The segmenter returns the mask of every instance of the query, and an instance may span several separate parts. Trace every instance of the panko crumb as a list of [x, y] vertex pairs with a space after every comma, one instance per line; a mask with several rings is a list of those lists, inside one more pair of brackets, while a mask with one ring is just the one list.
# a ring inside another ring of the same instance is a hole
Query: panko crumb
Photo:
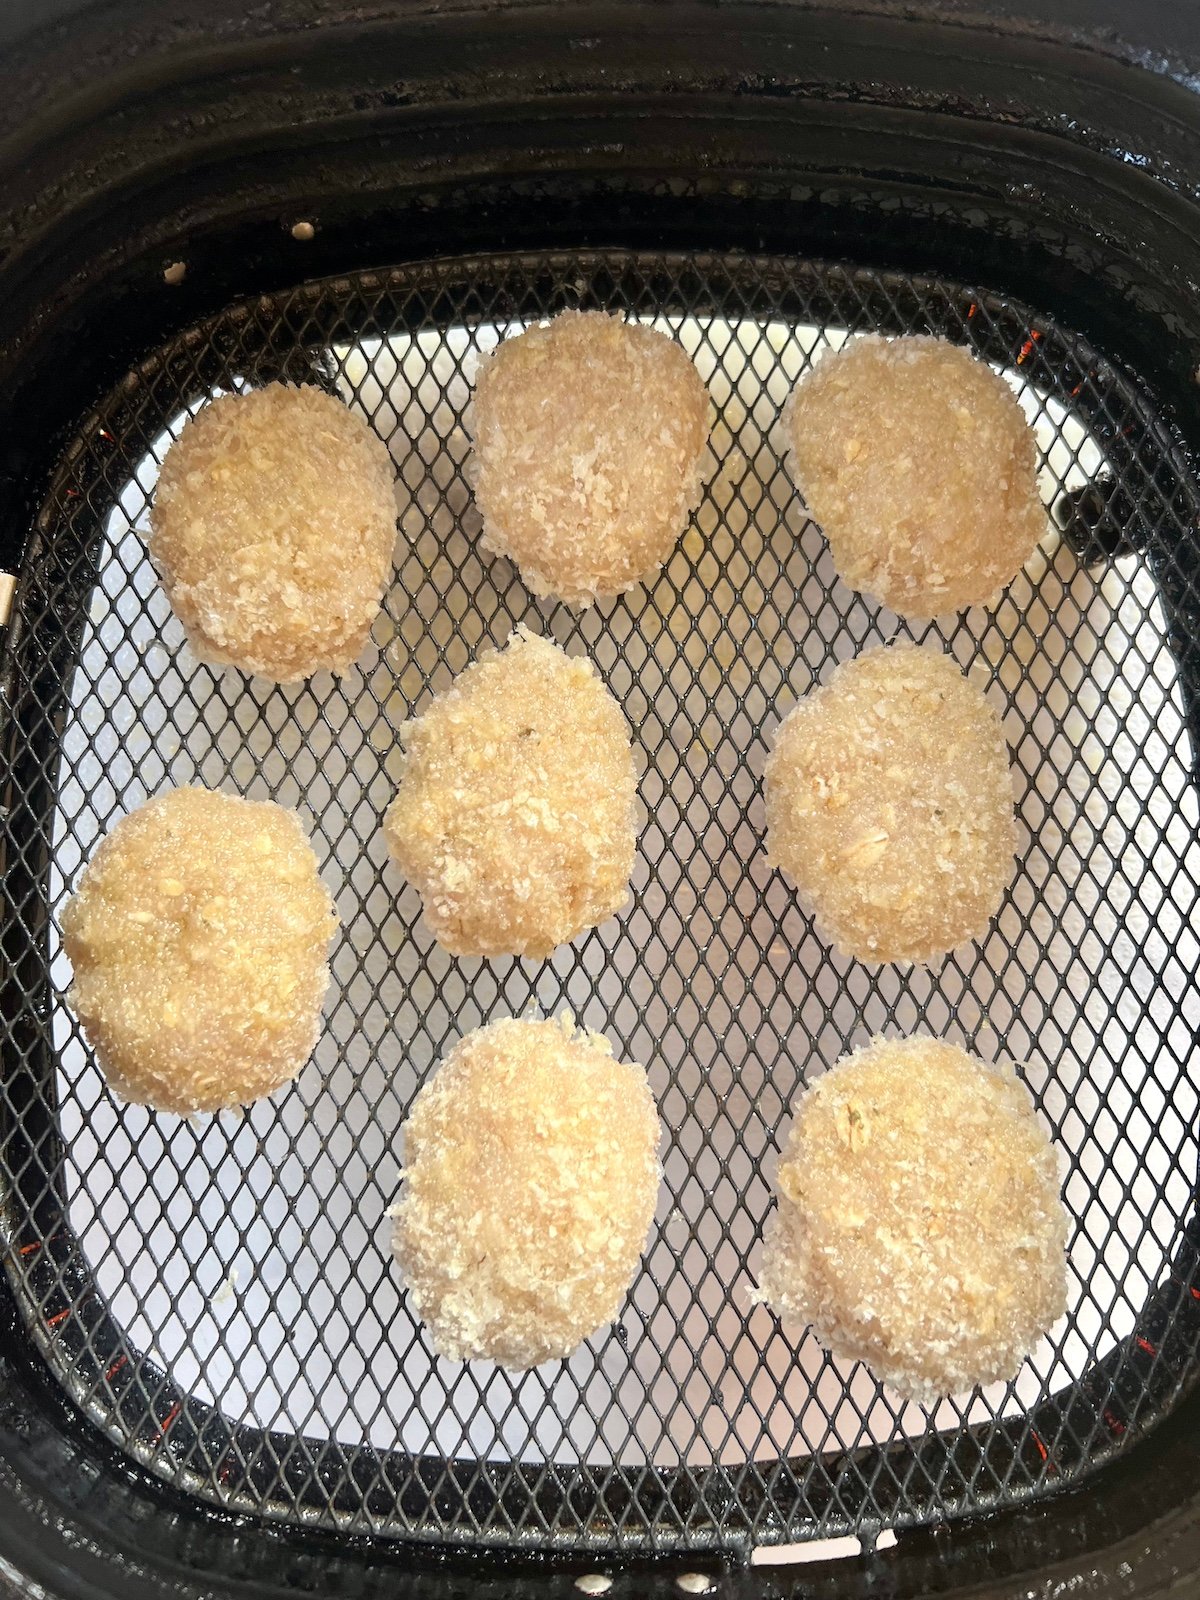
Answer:
[[283, 682], [304, 679], [321, 669], [343, 673], [361, 654], [390, 576], [396, 533], [394, 475], [388, 450], [361, 419], [319, 388], [272, 383], [254, 392], [219, 396], [188, 422], [164, 459], [152, 510], [149, 551], [174, 610], [199, 658]]
[[995, 1381], [1012, 1379], [1039, 1339], [1065, 1313], [1067, 1216], [1061, 1200], [1058, 1160], [1025, 1088], [1009, 1066], [990, 1066], [947, 1043], [923, 1037], [896, 1041], [877, 1039], [827, 1072], [802, 1096], [778, 1174], [779, 1209], [768, 1229], [756, 1297], [785, 1317], [811, 1326], [822, 1345], [839, 1360], [862, 1360], [901, 1396], [927, 1403]]
[[1038, 492], [1036, 439], [1013, 393], [1002, 378], [962, 348], [936, 338], [917, 336], [890, 339], [864, 334], [825, 358], [799, 383], [789, 407], [790, 467], [810, 512], [824, 533], [841, 580], [910, 618], [933, 617], [989, 603], [1023, 566], [1047, 531], [1047, 517]]
[[337, 924], [332, 901], [318, 874], [316, 859], [297, 816], [272, 802], [255, 803], [201, 788], [179, 788], [151, 800], [119, 821], [95, 851], [62, 915], [63, 944], [75, 975], [68, 997], [113, 1091], [125, 1100], [184, 1115], [248, 1104], [294, 1077], [312, 1054], [328, 982], [327, 947]]
[[695, 367], [682, 348], [661, 332], [602, 313], [567, 311], [502, 343], [479, 369], [469, 423], [474, 444], [475, 497], [483, 519], [483, 544], [495, 553], [513, 559], [531, 592], [584, 606], [645, 581], [664, 564], [701, 497], [701, 472], [708, 430], [709, 396]]
[[570, 658], [554, 644], [520, 628], [500, 653], [472, 665], [400, 734], [405, 747], [398, 794], [384, 821], [385, 836], [396, 863], [421, 894], [426, 920], [442, 946], [455, 955], [541, 957], [618, 911], [626, 899], [636, 844], [636, 775], [627, 727], [619, 707], [588, 660]]
[[232, 1268], [210, 1298], [210, 1304], [214, 1307], [222, 1307], [232, 1303], [236, 1296], [239, 1275], [236, 1268]]
[[984, 932], [1011, 879], [1016, 841], [1012, 777], [1000, 719], [979, 690], [965, 678], [951, 658], [933, 649], [896, 644], [840, 664], [827, 683], [800, 700], [777, 730], [764, 777], [768, 857], [791, 878], [812, 908], [821, 934], [844, 953], [868, 962], [929, 961]]
[[401, 1198], [393, 1209], [393, 1247], [413, 1304], [438, 1354], [456, 1360], [489, 1359], [516, 1371], [567, 1356], [581, 1341], [615, 1319], [634, 1276], [652, 1224], [660, 1178], [658, 1113], [642, 1066], [616, 1061], [606, 1040], [562, 1022], [506, 1019], [470, 1033], [455, 1047], [417, 1097], [404, 1131], [405, 1167]]

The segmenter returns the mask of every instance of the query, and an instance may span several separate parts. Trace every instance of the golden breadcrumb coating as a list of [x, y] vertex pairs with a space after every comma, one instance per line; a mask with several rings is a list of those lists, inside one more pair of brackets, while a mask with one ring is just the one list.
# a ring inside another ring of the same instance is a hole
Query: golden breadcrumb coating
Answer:
[[1016, 839], [1012, 778], [1000, 720], [979, 690], [938, 650], [896, 644], [840, 664], [827, 683], [799, 701], [776, 732], [764, 779], [768, 858], [788, 875], [811, 905], [821, 933], [844, 953], [869, 962], [928, 961], [983, 933], [1011, 878]]
[[476, 465], [475, 497], [483, 518], [484, 546], [514, 561], [531, 592], [582, 606], [649, 579], [667, 559], [701, 497], [701, 469], [708, 432], [709, 397], [697, 370], [682, 348], [658, 331], [597, 312], [566, 312], [503, 343], [479, 369], [470, 420]]
[[317, 388], [273, 383], [260, 390], [216, 398], [187, 423], [163, 462], [151, 516], [150, 552], [173, 608], [199, 658], [284, 682], [302, 679], [323, 668], [339, 673], [354, 664], [366, 641], [391, 573], [396, 524], [393, 465], [384, 444], [344, 404]]
[[1066, 1310], [1066, 1214], [1061, 1200], [1058, 1161], [1026, 1089], [1009, 1066], [989, 1066], [955, 1047], [928, 1037], [876, 1041], [826, 1072], [801, 1098], [778, 1176], [779, 1207], [764, 1248], [758, 1296], [786, 1317], [811, 1325], [821, 1343], [838, 1359], [861, 1360], [902, 1396], [927, 1402], [989, 1382], [1011, 1379], [1039, 1339]]
[[603, 1037], [574, 1031], [569, 1016], [558, 1022], [505, 1019], [469, 1034], [455, 1047], [417, 1098], [404, 1129], [405, 1169], [401, 1198], [394, 1209], [394, 1248], [412, 1299], [438, 1354], [455, 1359], [485, 1358], [517, 1371], [569, 1355], [576, 1345], [616, 1317], [639, 1264], [653, 1217], [660, 1177], [657, 1155], [660, 1133], [655, 1103], [641, 1065], [617, 1062]]
[[395, 860], [422, 896], [426, 920], [440, 943], [453, 954], [542, 956], [618, 911], [627, 896], [636, 843], [636, 775], [624, 715], [588, 660], [569, 658], [556, 645], [521, 628], [503, 651], [471, 666], [400, 733], [405, 745], [399, 792], [384, 821], [385, 836]]
[[931, 337], [882, 338], [870, 335], [852, 339], [839, 351], [826, 357], [797, 387], [790, 406], [791, 468], [809, 510], [827, 538], [838, 574], [849, 587], [866, 593], [907, 618], [926, 618], [989, 603], [1018, 572], [1047, 530], [1047, 518], [1038, 493], [1036, 440], [1013, 393], [1001, 377], [962, 348]]
[[242, 1105], [268, 1094], [293, 1077], [309, 1058], [318, 1036], [320, 1012], [330, 976], [325, 954], [336, 925], [331, 899], [318, 875], [316, 858], [296, 815], [271, 802], [255, 803], [204, 789], [184, 787], [154, 798], [119, 821], [95, 851], [61, 917], [65, 949], [75, 972], [69, 999], [112, 1089], [124, 1099], [183, 1114]]

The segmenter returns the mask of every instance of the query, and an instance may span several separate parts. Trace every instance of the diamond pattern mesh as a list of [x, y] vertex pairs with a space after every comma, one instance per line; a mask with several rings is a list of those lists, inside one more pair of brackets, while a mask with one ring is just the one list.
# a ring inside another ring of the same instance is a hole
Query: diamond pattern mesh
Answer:
[[[68, 1394], [129, 1454], [202, 1499], [286, 1520], [450, 1542], [569, 1547], [733, 1548], [941, 1519], [1048, 1492], [1123, 1447], [1175, 1401], [1196, 1374], [1200, 1328], [1196, 1177], [1198, 964], [1196, 488], [1146, 395], [1074, 336], [992, 295], [943, 283], [775, 260], [607, 254], [458, 261], [328, 281], [237, 307], [150, 356], [79, 429], [42, 508], [20, 580], [4, 665], [3, 1193], [6, 1264], [29, 1332]], [[747, 1303], [775, 1155], [793, 1097], [810, 1077], [873, 1033], [918, 1028], [1018, 1060], [1063, 1153], [1071, 1231], [1071, 1311], [1014, 1382], [925, 1412]], [[434, 1360], [400, 1292], [387, 1250], [401, 1120], [441, 1052], [467, 1028], [531, 1005], [574, 1013], [648, 1068], [668, 1132], [660, 1214], [621, 1322], [562, 1362], [522, 1376]], [[343, 918], [322, 1043], [293, 1087], [242, 1113], [182, 1121], [113, 1102], [68, 1011], [56, 915], [82, 864], [117, 816], [169, 784], [198, 781], [299, 808]], [[944, 643], [1004, 712], [1024, 829], [1019, 869], [990, 935], [928, 970], [872, 969], [832, 955], [763, 858], [760, 782], [767, 735], [796, 696], [862, 647], [900, 635]], [[416, 895], [388, 865], [377, 825], [393, 791], [397, 727], [478, 653], [524, 620], [595, 660], [634, 728], [645, 817], [630, 909], [545, 962], [451, 960], [423, 929]], [[402, 517], [395, 583], [359, 668], [285, 689], [195, 664], [149, 567], [142, 542], [158, 460], [185, 417], [214, 393], [282, 376], [324, 383], [364, 413], [394, 452]], [[914, 632], [842, 588], [782, 469], [779, 410], [794, 380], [825, 347], [862, 328], [935, 332], [967, 344], [1008, 372], [1042, 443], [1044, 492], [1058, 524], [997, 607]], [[510, 330], [566, 305], [602, 305], [654, 321], [683, 341], [711, 386], [717, 414], [705, 500], [659, 581], [580, 615], [530, 598], [512, 568], [479, 552], [462, 419], [474, 358]]]

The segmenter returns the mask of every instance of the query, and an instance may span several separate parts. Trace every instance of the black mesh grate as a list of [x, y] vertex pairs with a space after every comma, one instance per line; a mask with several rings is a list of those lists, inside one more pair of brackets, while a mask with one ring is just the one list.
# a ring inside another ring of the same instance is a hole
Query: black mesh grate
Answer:
[[[6, 1263], [30, 1332], [67, 1391], [103, 1429], [157, 1473], [211, 1501], [284, 1519], [463, 1543], [734, 1548], [937, 1519], [1051, 1491], [1122, 1447], [1174, 1402], [1195, 1374], [1200, 1331], [1193, 1040], [1200, 1014], [1196, 784], [1197, 489], [1147, 397], [1074, 336], [997, 297], [952, 285], [798, 262], [606, 254], [457, 261], [324, 282], [235, 308], [151, 356], [79, 430], [39, 517], [10, 624], [4, 679], [4, 1128]], [[910, 630], [841, 588], [783, 470], [777, 420], [786, 393], [822, 343], [859, 328], [944, 333], [1011, 371], [1043, 447], [1045, 493], [1060, 525], [996, 608], [911, 634], [944, 642], [1005, 712], [1025, 836], [1019, 869], [991, 935], [928, 971], [875, 970], [831, 956], [763, 857], [760, 781], [767, 732], [834, 660]], [[1069, 1165], [1071, 1314], [1013, 1383], [928, 1412], [898, 1403], [861, 1368], [842, 1367], [746, 1299], [779, 1136], [801, 1083], [872, 1033], [923, 1028], [1020, 1061]], [[574, 1013], [648, 1067], [668, 1132], [662, 1205], [622, 1322], [562, 1363], [521, 1377], [433, 1360], [399, 1290], [387, 1250], [400, 1121], [433, 1063], [461, 1031], [531, 1005]], [[68, 1012], [56, 917], [66, 890], [112, 820], [164, 786], [195, 780], [298, 807], [342, 914], [325, 1036], [294, 1086], [244, 1113], [181, 1122], [112, 1101]], [[392, 795], [397, 726], [470, 659], [523, 619], [595, 659], [634, 727], [645, 817], [631, 909], [543, 963], [453, 961], [420, 924], [416, 894], [388, 867], [377, 824]], [[323, 382], [362, 408], [392, 449], [404, 489], [396, 583], [359, 669], [286, 690], [194, 664], [155, 580], [141, 541], [157, 462], [185, 415], [213, 393], [279, 376]], [[581, 615], [532, 601], [509, 566], [479, 553], [462, 424], [474, 354], [523, 322], [575, 303], [625, 309], [681, 337], [711, 385], [718, 414], [705, 502], [659, 582]]]

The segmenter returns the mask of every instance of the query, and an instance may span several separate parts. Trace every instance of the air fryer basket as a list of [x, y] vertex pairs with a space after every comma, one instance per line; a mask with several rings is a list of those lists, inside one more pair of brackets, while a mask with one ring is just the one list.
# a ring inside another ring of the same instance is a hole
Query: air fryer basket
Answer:
[[[700, 9], [362, 15], [297, 6], [225, 34], [214, 32], [124, 34], [140, 113], [132, 134], [81, 101], [74, 161], [69, 80], [113, 43], [87, 10], [52, 53], [65, 106], [55, 136], [23, 154], [30, 199], [10, 233], [5, 454], [16, 589], [3, 655], [5, 919], [1, 1025], [6, 1337], [0, 1381], [1, 1583], [26, 1571], [52, 1593], [392, 1592], [495, 1583], [540, 1593], [596, 1572], [631, 1593], [693, 1585], [918, 1593], [1102, 1567], [1150, 1591], [1193, 1558], [1200, 1474], [1191, 1440], [1200, 1366], [1200, 1226], [1196, 1217], [1197, 815], [1197, 484], [1190, 451], [1199, 342], [1178, 260], [1192, 218], [1180, 195], [1196, 127], [1190, 89], [1060, 37], [826, 9], [743, 9], [732, 40]], [[919, 1027], [1019, 1060], [1067, 1158], [1073, 1286], [1069, 1319], [1015, 1382], [926, 1415], [745, 1303], [778, 1140], [799, 1085], [872, 1032]], [[451, 1038], [531, 1003], [572, 1011], [649, 1068], [669, 1132], [663, 1204], [626, 1316], [567, 1363], [522, 1378], [432, 1361], [387, 1263], [385, 1210], [397, 1184], [396, 1131], [414, 1093]], [[192, 1126], [113, 1104], [66, 1009], [55, 914], [102, 831], [145, 794], [192, 779], [300, 806], [344, 918], [323, 1044], [295, 1087], [245, 1114]], [[793, 697], [864, 643], [907, 635], [946, 646], [1004, 708], [1025, 837], [1016, 879], [989, 939], [925, 974], [835, 961], [760, 856], [764, 738]], [[379, 849], [398, 724], [468, 660], [524, 620], [594, 658], [637, 732], [645, 823], [631, 911], [544, 963], [458, 963], [439, 953]], [[280, 376], [324, 383], [359, 408], [391, 446], [404, 488], [397, 581], [359, 671], [283, 691], [195, 665], [144, 559], [145, 504], [168, 437], [207, 395]], [[783, 470], [778, 412], [791, 384], [822, 346], [860, 328], [939, 332], [1008, 372], [1037, 431], [1056, 532], [994, 611], [915, 631], [842, 590]], [[583, 615], [532, 600], [508, 565], [479, 558], [461, 418], [477, 351], [562, 305], [601, 305], [667, 328], [701, 365], [718, 410], [705, 502], [660, 582]], [[840, 1563], [742, 1569], [749, 1556], [846, 1534], [863, 1552]], [[11, 105], [36, 80], [36, 54], [18, 62]], [[820, 83], [785, 69], [822, 58]]]

